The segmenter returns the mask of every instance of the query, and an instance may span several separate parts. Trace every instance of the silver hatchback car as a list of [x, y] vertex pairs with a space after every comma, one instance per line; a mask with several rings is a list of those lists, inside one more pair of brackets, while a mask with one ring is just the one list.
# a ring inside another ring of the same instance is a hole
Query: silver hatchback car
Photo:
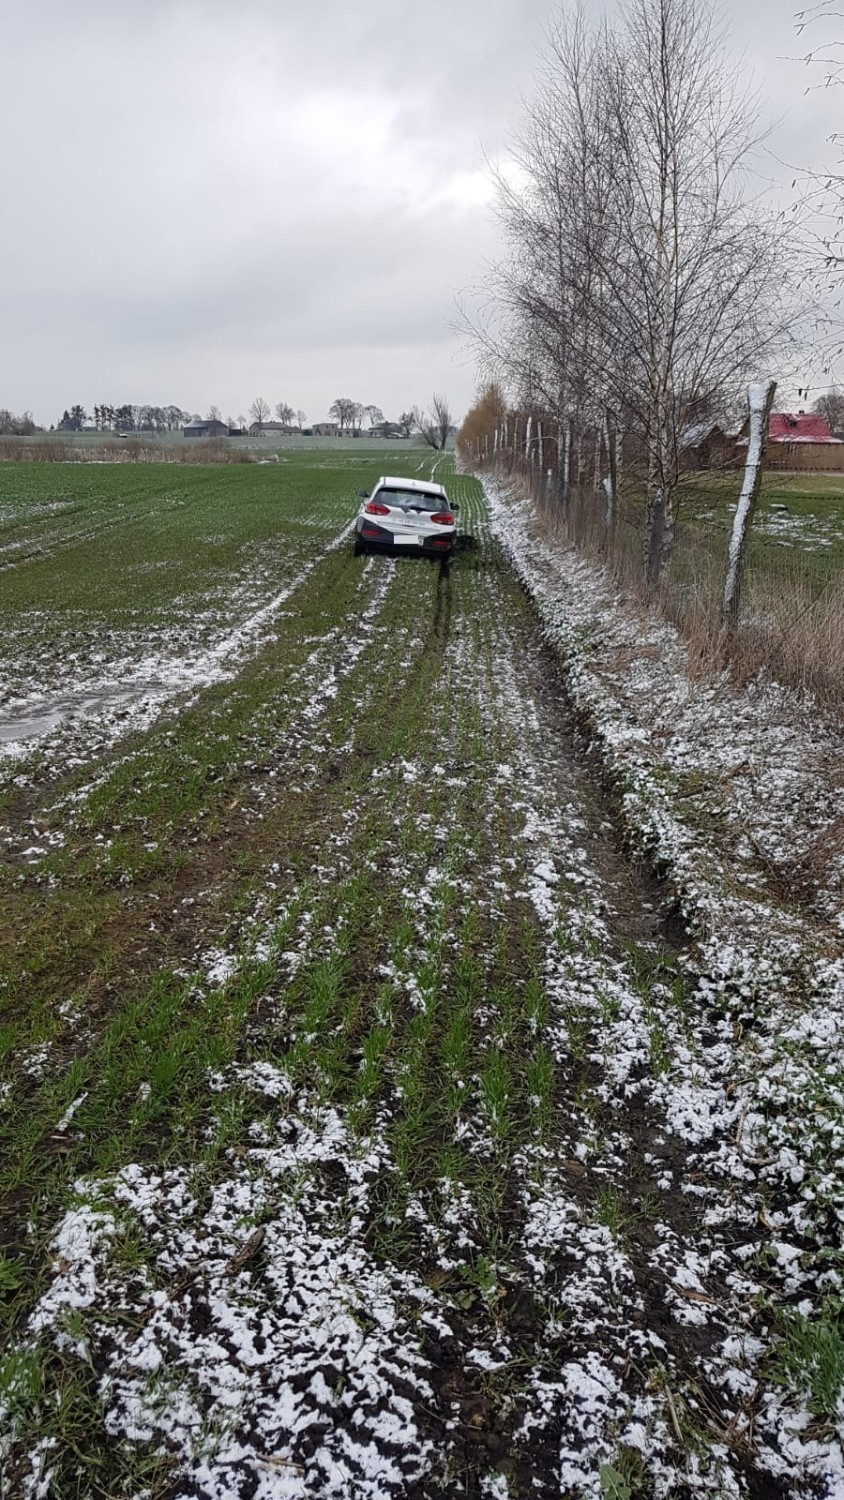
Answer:
[[457, 528], [455, 516], [458, 506], [449, 502], [447, 492], [441, 485], [428, 481], [381, 476], [371, 494], [360, 492], [361, 503], [355, 526], [355, 552], [359, 553], [373, 548], [404, 549], [447, 557], [453, 550]]

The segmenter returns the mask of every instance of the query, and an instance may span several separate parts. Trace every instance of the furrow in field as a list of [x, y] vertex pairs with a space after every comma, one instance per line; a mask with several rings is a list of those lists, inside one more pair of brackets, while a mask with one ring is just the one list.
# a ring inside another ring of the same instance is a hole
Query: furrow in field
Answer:
[[[89, 524], [74, 530], [58, 530], [56, 523], [57, 516], [63, 519], [61, 506], [48, 510], [42, 521], [42, 531], [26, 531], [26, 527], [32, 525], [31, 517], [16, 526], [7, 520], [3, 528], [4, 539], [0, 544], [0, 572], [36, 563], [42, 563], [61, 551], [93, 540], [126, 524], [128, 514], [122, 508], [107, 520]], [[145, 523], [161, 513], [159, 505], [140, 511], [134, 509], [130, 512], [132, 524]], [[19, 528], [25, 533], [18, 537], [8, 535]], [[47, 534], [45, 522], [50, 526]]]
[[[303, 562], [284, 586], [210, 642], [202, 641], [202, 622], [193, 618], [188, 635], [171, 634], [158, 650], [137, 657], [137, 643], [132, 657], [116, 662], [111, 652], [85, 664], [84, 678], [80, 679], [76, 668], [65, 669], [65, 680], [48, 696], [24, 698], [9, 704], [0, 720], [0, 756], [17, 759], [28, 754], [37, 741], [40, 755], [65, 760], [69, 749], [74, 758], [85, 752], [85, 738], [93, 742], [89, 753], [98, 753], [125, 734], [146, 728], [178, 699], [183, 706], [209, 685], [235, 677], [248, 655], [258, 649], [280, 614], [328, 555], [345, 544], [352, 528], [350, 524], [342, 528], [318, 554]], [[74, 740], [70, 748], [60, 733], [69, 726]]]

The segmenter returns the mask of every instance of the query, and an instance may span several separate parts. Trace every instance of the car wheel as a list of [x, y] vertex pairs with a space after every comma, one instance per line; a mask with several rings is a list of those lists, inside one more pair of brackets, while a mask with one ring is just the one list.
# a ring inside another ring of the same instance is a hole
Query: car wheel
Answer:
[[361, 539], [359, 535], [356, 535], [354, 545], [354, 555], [358, 556], [364, 553], [368, 550], [365, 542]]

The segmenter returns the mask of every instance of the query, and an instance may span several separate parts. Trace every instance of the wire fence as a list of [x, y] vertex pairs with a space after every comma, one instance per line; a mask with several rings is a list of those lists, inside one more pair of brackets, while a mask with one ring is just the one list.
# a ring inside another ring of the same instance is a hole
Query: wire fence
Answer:
[[677, 625], [688, 643], [691, 663], [704, 673], [729, 665], [738, 679], [747, 681], [762, 672], [811, 695], [840, 714], [844, 705], [844, 478], [838, 477], [842, 502], [831, 520], [782, 502], [761, 506], [751, 537], [743, 586], [741, 615], [735, 632], [727, 633], [721, 616], [728, 544], [742, 476], [736, 472], [689, 476], [680, 486], [678, 528], [672, 558], [656, 600], [645, 590], [645, 510], [643, 485], [631, 475], [621, 486], [609, 525], [604, 493], [590, 485], [572, 485], [564, 495], [558, 475], [516, 459], [496, 469], [531, 494], [546, 539], [557, 545], [573, 547], [603, 563], [626, 593], [645, 608], [656, 606]]

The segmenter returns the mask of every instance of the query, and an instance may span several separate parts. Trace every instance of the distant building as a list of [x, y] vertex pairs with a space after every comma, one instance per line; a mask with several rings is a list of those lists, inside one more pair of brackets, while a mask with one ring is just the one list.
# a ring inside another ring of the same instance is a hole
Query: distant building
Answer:
[[187, 438], [213, 438], [226, 437], [230, 435], [230, 430], [228, 424], [215, 419], [200, 421], [193, 421], [185, 425], [182, 429], [183, 436]]
[[679, 434], [678, 447], [681, 465], [684, 469], [707, 470], [733, 466], [737, 461], [735, 445], [736, 439], [725, 432], [719, 424], [706, 420], [688, 426]]
[[313, 424], [312, 431], [314, 436], [335, 437], [339, 435], [339, 423], [331, 421], [327, 421]]
[[797, 412], [797, 414], [772, 412], [769, 417], [768, 436], [769, 443], [809, 443], [838, 444], [843, 440], [833, 436], [826, 418], [818, 413]]
[[291, 436], [301, 434], [298, 426], [275, 421], [267, 421], [259, 424], [255, 422], [250, 425], [249, 434], [254, 435]]
[[[771, 469], [823, 472], [844, 470], [844, 440], [833, 436], [826, 418], [818, 413], [799, 413], [772, 412], [769, 417], [766, 462]], [[736, 448], [741, 461], [745, 459], [748, 442], [748, 425], [746, 421], [737, 439]]]

